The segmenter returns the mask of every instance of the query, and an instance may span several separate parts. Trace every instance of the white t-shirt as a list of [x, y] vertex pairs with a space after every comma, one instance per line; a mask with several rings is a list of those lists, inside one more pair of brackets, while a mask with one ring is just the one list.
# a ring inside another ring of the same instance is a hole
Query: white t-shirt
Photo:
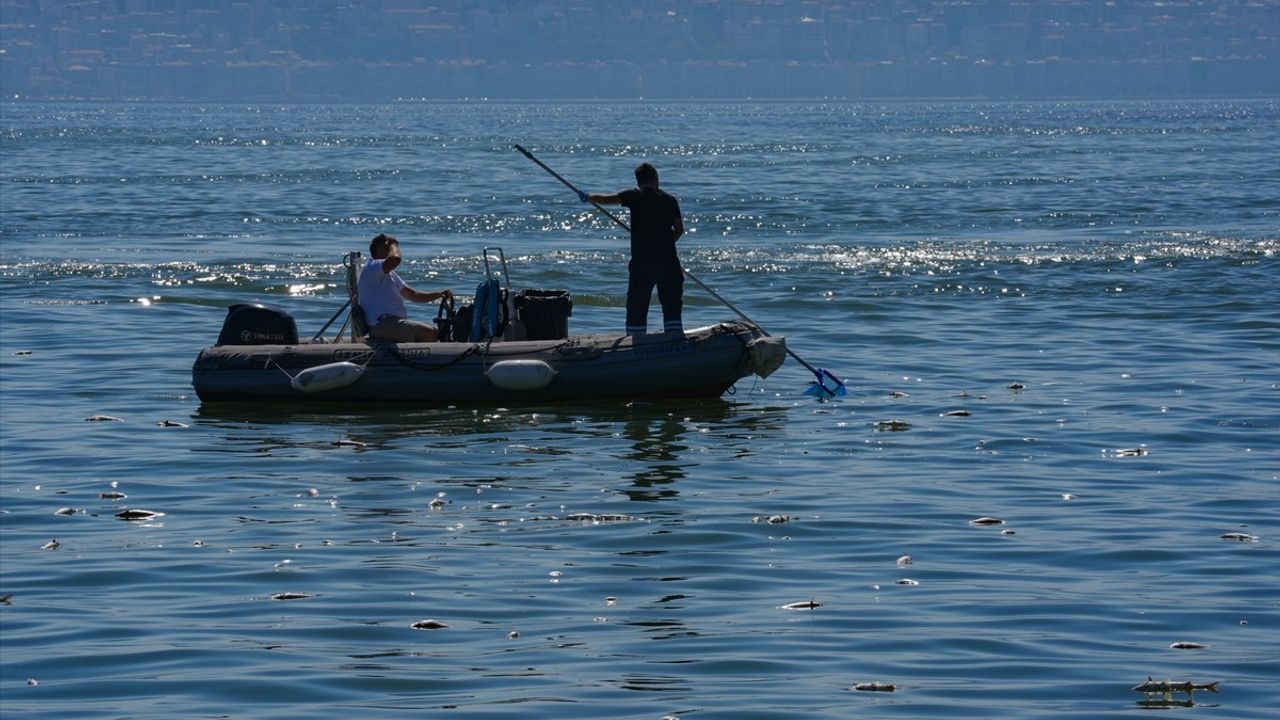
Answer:
[[395, 272], [385, 273], [382, 267], [383, 259], [370, 259], [364, 267], [359, 278], [357, 291], [359, 304], [364, 311], [367, 322], [372, 326], [384, 315], [390, 315], [401, 318], [407, 317], [406, 307], [400, 292], [407, 284]]

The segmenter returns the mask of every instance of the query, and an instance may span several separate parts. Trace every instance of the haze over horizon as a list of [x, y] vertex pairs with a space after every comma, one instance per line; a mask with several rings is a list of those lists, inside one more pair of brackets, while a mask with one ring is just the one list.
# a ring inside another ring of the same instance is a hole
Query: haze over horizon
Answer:
[[974, 99], [1280, 97], [1280, 0], [1202, 2], [1195, 0], [1043, 0], [1011, 3], [982, 0], [828, 0], [639, 0], [547, 0], [525, 4], [484, 0], [253, 0], [0, 0], [0, 90], [6, 99], [143, 99], [221, 101], [387, 101], [399, 99], [581, 99], [970, 98]]

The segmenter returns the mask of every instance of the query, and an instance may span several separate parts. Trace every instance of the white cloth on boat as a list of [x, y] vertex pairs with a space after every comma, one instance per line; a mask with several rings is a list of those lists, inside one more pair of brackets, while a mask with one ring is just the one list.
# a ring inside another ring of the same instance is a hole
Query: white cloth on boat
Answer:
[[383, 260], [371, 259], [365, 264], [358, 281], [358, 302], [364, 311], [367, 322], [371, 327], [377, 324], [383, 315], [389, 315], [400, 318], [408, 317], [401, 291], [407, 284], [394, 271], [387, 273], [383, 271]]
[[779, 368], [785, 360], [787, 351], [784, 337], [766, 336], [754, 339], [747, 344], [751, 354], [751, 370], [759, 377], [766, 378]]

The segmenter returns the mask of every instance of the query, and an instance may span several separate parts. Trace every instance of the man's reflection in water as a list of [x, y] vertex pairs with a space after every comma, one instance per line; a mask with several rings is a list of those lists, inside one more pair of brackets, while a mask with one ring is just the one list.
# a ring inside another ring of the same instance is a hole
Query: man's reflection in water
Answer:
[[634, 474], [634, 487], [623, 490], [632, 501], [654, 501], [674, 498], [679, 492], [671, 485], [678, 479], [685, 477], [686, 473], [680, 462], [680, 456], [689, 447], [679, 441], [689, 428], [685, 420], [674, 414], [640, 413], [633, 416], [624, 424], [623, 435], [634, 442], [630, 451], [621, 456], [643, 466]]

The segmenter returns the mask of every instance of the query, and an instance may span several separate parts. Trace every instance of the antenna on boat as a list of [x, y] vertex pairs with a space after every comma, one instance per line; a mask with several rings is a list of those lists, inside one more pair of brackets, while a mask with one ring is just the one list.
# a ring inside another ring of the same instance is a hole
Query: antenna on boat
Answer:
[[[843, 396], [847, 394], [844, 382], [825, 369], [816, 368], [803, 359], [788, 347], [785, 351], [816, 377], [806, 394], [824, 397]], [[760, 325], [716, 292], [686, 269], [682, 267], [684, 275], [719, 301], [766, 337], [772, 337]], [[515, 144], [514, 148], [581, 197], [585, 197], [582, 191], [519, 144]], [[613, 213], [596, 202], [589, 199], [586, 201], [622, 228], [630, 232], [630, 226]], [[831, 388], [827, 384], [828, 379], [834, 384]]]

